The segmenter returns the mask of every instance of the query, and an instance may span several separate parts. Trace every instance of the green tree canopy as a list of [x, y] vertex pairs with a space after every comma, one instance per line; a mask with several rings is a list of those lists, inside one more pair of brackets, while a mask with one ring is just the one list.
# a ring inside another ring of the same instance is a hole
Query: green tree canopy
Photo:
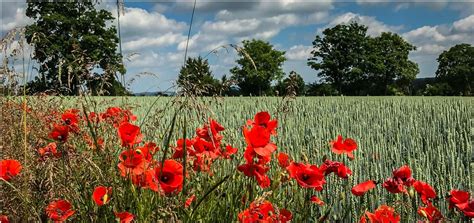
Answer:
[[369, 84], [367, 93], [371, 95], [392, 95], [401, 92], [405, 94], [409, 94], [409, 87], [411, 83], [416, 77], [419, 71], [417, 64], [409, 60], [409, 52], [416, 50], [416, 47], [410, 44], [397, 34], [387, 32], [383, 32], [380, 36], [369, 39], [369, 45], [366, 58], [367, 57], [365, 70], [367, 74], [367, 81]]
[[219, 80], [215, 79], [213, 76], [207, 59], [204, 59], [200, 56], [196, 58], [187, 58], [185, 65], [181, 67], [180, 73], [177, 81], [178, 87], [180, 87], [181, 92], [185, 94], [192, 95], [212, 96], [213, 95], [219, 94], [220, 86]]
[[437, 60], [439, 64], [436, 73], [436, 77], [438, 80], [440, 82], [448, 84], [451, 89], [451, 92], [456, 95], [473, 95], [474, 77], [474, 47], [468, 44], [458, 44], [448, 50], [441, 53]]
[[239, 50], [239, 54], [240, 58], [236, 61], [239, 65], [230, 70], [233, 79], [239, 87], [242, 94], [245, 95], [262, 95], [271, 93], [272, 81], [280, 80], [283, 77], [284, 73], [281, 67], [286, 59], [284, 56], [285, 52], [274, 49], [272, 45], [265, 41], [252, 39], [253, 40], [244, 40], [242, 50]]
[[408, 93], [409, 87], [419, 70], [417, 64], [408, 59], [409, 52], [417, 49], [398, 35], [393, 33], [383, 33], [377, 37], [371, 37], [367, 35], [367, 27], [356, 23], [341, 24], [323, 31], [324, 37], [317, 36], [313, 42], [313, 48], [312, 55], [308, 60], [308, 65], [315, 70], [319, 71], [318, 75], [324, 82], [332, 85], [340, 94], [353, 95], [380, 95]]
[[333, 84], [337, 91], [341, 93], [348, 93], [348, 88], [356, 82], [360, 81], [363, 74], [363, 64], [365, 52], [368, 44], [367, 27], [354, 23], [346, 25], [341, 24], [331, 28], [325, 29], [323, 32], [324, 37], [317, 36], [313, 42], [313, 47], [312, 56], [308, 60], [308, 65], [315, 70], [320, 71], [317, 75], [327, 82]]
[[305, 83], [302, 77], [294, 71], [291, 71], [287, 78], [277, 84], [276, 89], [277, 90], [279, 95], [299, 96], [304, 95], [305, 95]]
[[64, 95], [78, 95], [81, 88], [86, 88], [94, 94], [104, 93], [113, 95], [124, 91], [123, 87], [115, 78], [116, 71], [124, 75], [125, 69], [122, 63], [122, 56], [116, 52], [118, 41], [117, 32], [114, 26], [107, 26], [113, 19], [111, 13], [105, 10], [97, 10], [93, 1], [70, 1], [68, 2], [29, 2], [26, 12], [27, 16], [35, 20], [33, 24], [26, 27], [26, 37], [28, 42], [34, 46], [34, 58], [39, 65], [39, 75], [30, 85], [33, 91], [40, 91], [51, 90]]

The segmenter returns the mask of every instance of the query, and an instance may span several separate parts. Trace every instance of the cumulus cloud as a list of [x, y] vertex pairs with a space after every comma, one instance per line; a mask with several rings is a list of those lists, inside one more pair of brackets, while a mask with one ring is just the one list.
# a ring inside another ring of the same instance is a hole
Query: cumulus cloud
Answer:
[[368, 27], [367, 34], [371, 36], [377, 36], [381, 34], [383, 32], [396, 32], [402, 29], [404, 27], [400, 26], [391, 26], [379, 21], [374, 17], [369, 16], [365, 16], [358, 14], [350, 12], [342, 14], [336, 17], [324, 28], [319, 30], [319, 32], [322, 32], [325, 28], [332, 27], [339, 24], [347, 24], [352, 22], [356, 22], [360, 24], [366, 25]]
[[288, 60], [305, 60], [305, 61], [311, 56], [311, 52], [313, 49], [313, 47], [311, 46], [297, 45], [291, 47], [287, 50], [285, 55]]

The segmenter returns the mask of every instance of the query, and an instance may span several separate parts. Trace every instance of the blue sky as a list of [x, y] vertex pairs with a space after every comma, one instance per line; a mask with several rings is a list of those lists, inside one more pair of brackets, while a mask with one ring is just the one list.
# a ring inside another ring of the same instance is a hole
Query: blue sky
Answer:
[[[369, 27], [368, 34], [375, 37], [382, 32], [396, 32], [419, 49], [410, 54], [410, 59], [418, 63], [420, 70], [418, 77], [426, 77], [433, 76], [437, 66], [436, 58], [442, 51], [460, 43], [474, 44], [474, 2], [421, 1], [409, 0], [401, 2], [360, 0], [356, 1], [320, 1], [276, 0], [268, 1], [248, 0], [243, 2], [233, 1], [208, 1], [198, 1], [188, 51], [189, 56], [207, 55], [214, 75], [219, 78], [223, 75], [229, 75], [229, 69], [236, 65], [237, 56], [234, 49], [218, 47], [238, 44], [245, 39], [257, 38], [267, 40], [278, 49], [286, 51], [287, 60], [282, 68], [288, 73], [293, 70], [302, 75], [306, 82], [317, 81], [317, 73], [305, 64], [312, 47], [311, 41], [326, 28], [341, 23], [356, 21]], [[166, 90], [172, 87], [184, 59], [184, 53], [193, 1], [175, 1], [169, 0], [165, 2], [145, 1], [125, 1], [124, 14], [121, 14], [123, 49], [126, 56], [127, 78], [130, 82], [129, 86], [133, 92]], [[2, 35], [11, 28], [31, 23], [24, 15], [25, 4], [20, 2], [2, 2]], [[116, 14], [116, 6], [111, 2], [103, 1], [100, 6]], [[215, 48], [220, 48], [214, 53], [209, 53]]]

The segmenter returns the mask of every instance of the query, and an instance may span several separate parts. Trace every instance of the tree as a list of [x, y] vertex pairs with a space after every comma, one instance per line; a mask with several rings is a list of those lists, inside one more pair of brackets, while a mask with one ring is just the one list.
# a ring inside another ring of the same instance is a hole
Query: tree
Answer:
[[243, 40], [243, 48], [238, 53], [240, 57], [236, 62], [240, 65], [231, 69], [232, 78], [240, 88], [240, 92], [244, 95], [261, 95], [270, 93], [272, 81], [280, 80], [283, 77], [284, 73], [281, 66], [286, 59], [284, 56], [285, 52], [274, 49], [272, 45], [265, 41], [252, 39], [252, 40]]
[[181, 68], [177, 83], [183, 93], [190, 95], [210, 96], [214, 95], [219, 94], [220, 86], [219, 80], [218, 80], [213, 77], [207, 58], [206, 60], [199, 56], [200, 57], [194, 58], [188, 58], [185, 65]]
[[380, 36], [369, 39], [369, 45], [366, 58], [366, 65], [364, 70], [368, 73], [367, 80], [370, 86], [367, 86], [369, 90], [367, 93], [371, 95], [394, 95], [398, 92], [405, 94], [408, 94], [410, 85], [415, 78], [419, 71], [417, 64], [409, 60], [408, 56], [411, 51], [416, 50], [416, 47], [410, 44], [397, 34], [388, 32], [384, 32]]
[[278, 92], [279, 95], [300, 96], [305, 94], [305, 83], [302, 77], [294, 71], [291, 71], [288, 77], [286, 78], [282, 81], [278, 83], [276, 87], [275, 87]]
[[118, 41], [117, 32], [114, 26], [106, 25], [113, 20], [111, 13], [105, 10], [96, 10], [93, 1], [70, 1], [68, 2], [29, 2], [26, 12], [27, 16], [35, 20], [34, 24], [26, 26], [26, 37], [28, 42], [34, 46], [34, 58], [39, 65], [39, 75], [30, 85], [41, 91], [50, 90], [65, 95], [78, 95], [81, 88], [86, 88], [94, 94], [113, 94], [124, 92], [124, 87], [115, 79], [116, 72], [125, 73], [121, 55], [117, 53], [117, 47]]
[[324, 82], [332, 85], [340, 93], [348, 95], [396, 95], [409, 93], [409, 88], [411, 83], [415, 78], [419, 70], [417, 64], [409, 60], [408, 56], [410, 51], [417, 49], [397, 34], [391, 33], [383, 33], [377, 37], [371, 37], [366, 34], [368, 27], [354, 23], [349, 24], [341, 24], [323, 31], [324, 37], [316, 36], [313, 46], [312, 56], [308, 60], [308, 65], [315, 70], [319, 71], [318, 76], [322, 78]]
[[356, 23], [351, 23], [347, 25], [341, 24], [331, 28], [325, 29], [323, 32], [324, 37], [316, 36], [315, 40], [312, 42], [313, 46], [312, 56], [308, 60], [308, 65], [315, 70], [319, 71], [318, 76], [322, 78], [325, 82], [331, 83], [336, 89], [338, 91], [345, 94], [353, 94], [356, 92], [350, 92], [348, 88], [356, 82], [359, 82], [363, 75], [363, 66], [365, 51], [368, 45], [366, 31], [367, 33], [367, 27]]
[[439, 64], [436, 73], [436, 77], [439, 82], [446, 83], [450, 86], [453, 94], [458, 95], [473, 95], [474, 77], [474, 47], [468, 44], [458, 44], [448, 50], [441, 53], [437, 60]]

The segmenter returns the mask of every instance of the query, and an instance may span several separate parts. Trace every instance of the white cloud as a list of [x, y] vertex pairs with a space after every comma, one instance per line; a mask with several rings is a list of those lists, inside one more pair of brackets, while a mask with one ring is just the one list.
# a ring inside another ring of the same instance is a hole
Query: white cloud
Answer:
[[[167, 18], [166, 16], [160, 13], [153, 11], [150, 12], [140, 8], [125, 8], [125, 14], [120, 17], [121, 28], [123, 37], [132, 39], [147, 36], [154, 36], [171, 32], [176, 33], [180, 33], [187, 29], [187, 24], [183, 22], [179, 22], [175, 20]], [[111, 13], [114, 15], [117, 13]]]
[[26, 5], [12, 2], [7, 2], [5, 3], [1, 3], [4, 8], [1, 9], [2, 13], [2, 17], [1, 15], [0, 20], [1, 27], [0, 31], [4, 34], [10, 30], [21, 27], [31, 24], [33, 20], [25, 16], [25, 9]]
[[123, 43], [123, 47], [124, 51], [131, 51], [153, 47], [163, 47], [173, 45], [178, 43], [182, 41], [187, 37], [183, 36], [185, 35], [174, 33], [169, 32], [165, 34], [157, 37], [147, 37], [139, 38], [135, 40], [131, 40]]
[[296, 45], [291, 47], [287, 50], [285, 55], [288, 60], [304, 60], [306, 61], [311, 55], [311, 51], [313, 50], [313, 46]]
[[365, 16], [358, 14], [350, 12], [343, 14], [336, 17], [324, 28], [319, 30], [319, 32], [322, 32], [325, 28], [332, 27], [339, 24], [347, 24], [352, 22], [356, 22], [360, 24], [366, 25], [368, 27], [367, 34], [371, 36], [377, 36], [381, 34], [383, 32], [394, 32], [398, 31], [402, 29], [402, 26], [391, 26], [377, 20], [375, 17]]
[[453, 26], [456, 31], [463, 32], [474, 32], [474, 14], [470, 16], [457, 21], [453, 23]]

